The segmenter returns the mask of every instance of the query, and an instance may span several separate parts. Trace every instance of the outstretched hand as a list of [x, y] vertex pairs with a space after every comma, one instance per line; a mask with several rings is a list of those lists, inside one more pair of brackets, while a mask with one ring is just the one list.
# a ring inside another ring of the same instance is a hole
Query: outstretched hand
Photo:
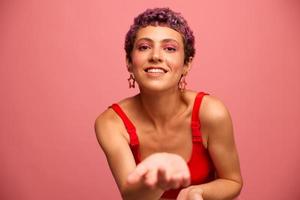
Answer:
[[178, 155], [169, 153], [156, 153], [151, 155], [145, 159], [139, 164], [137, 166], [133, 172], [128, 175], [127, 180], [127, 184], [134, 184], [139, 182], [143, 183], [150, 188], [159, 188], [164, 190], [175, 189], [182, 187], [187, 187], [190, 183], [190, 173], [186, 162], [183, 158]]

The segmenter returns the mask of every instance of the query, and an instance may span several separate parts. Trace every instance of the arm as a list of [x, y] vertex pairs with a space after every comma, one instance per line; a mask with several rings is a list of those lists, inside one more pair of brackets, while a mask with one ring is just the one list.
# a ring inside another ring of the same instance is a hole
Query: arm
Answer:
[[203, 100], [203, 108], [200, 112], [203, 132], [208, 132], [208, 150], [217, 172], [217, 179], [208, 183], [190, 187], [181, 193], [187, 193], [181, 196], [191, 196], [194, 194], [202, 194], [202, 198], [205, 200], [229, 200], [234, 198], [239, 195], [242, 187], [242, 179], [240, 171], [238, 155], [234, 141], [232, 121], [229, 113], [225, 106], [217, 99], [211, 96], [205, 96]]
[[137, 183], [133, 184], [128, 184], [127, 179], [128, 176], [136, 167], [135, 161], [128, 143], [129, 139], [122, 135], [122, 132], [126, 132], [126, 129], [122, 125], [122, 121], [109, 109], [103, 113], [96, 119], [95, 124], [95, 130], [98, 141], [101, 147], [105, 154], [108, 163], [123, 199], [129, 200], [132, 199], [143, 199], [148, 200], [159, 199], [163, 192], [161, 189], [155, 188], [151, 189], [141, 181]]
[[190, 183], [190, 176], [188, 167], [184, 159], [176, 154], [164, 153], [155, 153], [149, 156], [136, 166], [132, 153], [128, 144], [130, 138], [127, 138], [121, 133], [126, 131], [122, 123], [119, 118], [115, 116], [112, 112], [108, 110], [97, 119], [95, 125], [95, 129], [98, 141], [104, 152], [111, 170], [123, 198], [124, 199], [139, 199], [152, 200], [159, 199], [165, 190], [176, 188], [182, 186], [187, 187]]

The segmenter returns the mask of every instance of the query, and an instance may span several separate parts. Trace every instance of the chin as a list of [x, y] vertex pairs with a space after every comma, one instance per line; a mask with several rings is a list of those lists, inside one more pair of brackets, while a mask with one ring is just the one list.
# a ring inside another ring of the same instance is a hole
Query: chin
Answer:
[[140, 90], [140, 91], [153, 93], [153, 92], [156, 93], [168, 91], [169, 91], [174, 87], [170, 87], [162, 86], [161, 84], [159, 85], [153, 85], [141, 86], [143, 87], [139, 86]]

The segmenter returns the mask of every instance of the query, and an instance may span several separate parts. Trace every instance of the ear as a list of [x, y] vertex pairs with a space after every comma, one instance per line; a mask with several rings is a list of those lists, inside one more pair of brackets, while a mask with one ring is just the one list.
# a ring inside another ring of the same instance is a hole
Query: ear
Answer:
[[127, 57], [126, 59], [126, 63], [128, 72], [132, 73], [132, 64], [128, 59]]
[[193, 57], [189, 57], [188, 61], [185, 65], [184, 63], [183, 70], [183, 75], [187, 75], [190, 70], [192, 66]]

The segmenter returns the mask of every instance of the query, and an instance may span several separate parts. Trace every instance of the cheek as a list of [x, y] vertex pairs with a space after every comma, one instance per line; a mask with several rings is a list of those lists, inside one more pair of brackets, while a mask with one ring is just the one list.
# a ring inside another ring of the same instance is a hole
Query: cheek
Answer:
[[137, 54], [133, 52], [131, 57], [132, 63], [134, 66], [138, 66], [143, 64], [144, 63], [146, 58], [145, 59], [145, 55], [141, 54]]
[[178, 55], [174, 56], [166, 57], [166, 59], [165, 60], [168, 65], [173, 66], [171, 67], [175, 70], [181, 70], [183, 69], [184, 61], [184, 57], [181, 55]]

